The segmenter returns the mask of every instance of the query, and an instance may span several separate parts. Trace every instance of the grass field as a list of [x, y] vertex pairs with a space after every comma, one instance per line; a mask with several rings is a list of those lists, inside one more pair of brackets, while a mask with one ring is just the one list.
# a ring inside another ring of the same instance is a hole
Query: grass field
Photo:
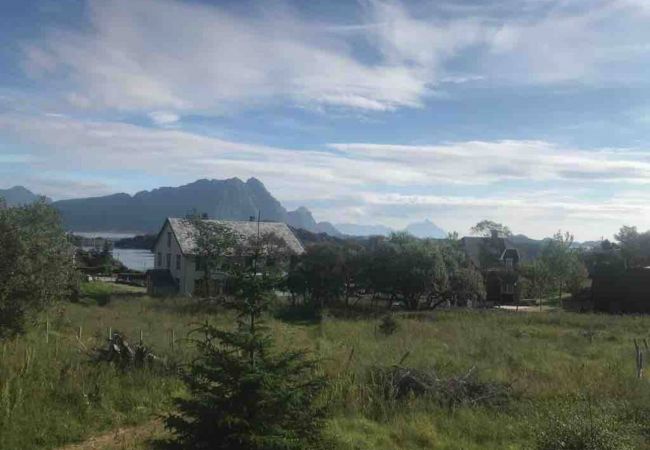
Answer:
[[[619, 446], [602, 448], [650, 449], [650, 378], [636, 379], [633, 338], [649, 338], [650, 317], [616, 316], [563, 313], [523, 313], [457, 310], [399, 319], [399, 330], [388, 337], [377, 332], [377, 319], [346, 320], [327, 316], [321, 323], [269, 321], [280, 348], [293, 347], [310, 348], [322, 361], [322, 366], [331, 381], [324, 397], [331, 413], [326, 430], [340, 449], [534, 449], [542, 434], [558, 432], [554, 419], [572, 429], [597, 435], [604, 429]], [[231, 327], [233, 318], [226, 310], [210, 314], [189, 306], [185, 299], [150, 300], [136, 289], [100, 284], [85, 285], [86, 296], [80, 304], [67, 304], [48, 313], [27, 335], [0, 345], [0, 449], [56, 448], [123, 427], [140, 426], [116, 439], [101, 439], [95, 448], [145, 449], [149, 438], [163, 432], [156, 418], [170, 409], [170, 399], [184, 389], [172, 370], [143, 369], [123, 373], [105, 364], [90, 364], [87, 350], [105, 344], [109, 326], [136, 340], [141, 330], [146, 344], [172, 364], [189, 360], [193, 348], [182, 339], [195, 324], [207, 320]], [[446, 405], [434, 398], [387, 399], [368, 376], [372, 367], [390, 367], [402, 360], [402, 366], [435, 371], [438, 377], [452, 379], [474, 368], [477, 382], [509, 387], [507, 397], [500, 404]], [[171, 346], [171, 330], [179, 340]], [[50, 331], [46, 342], [46, 320]]]

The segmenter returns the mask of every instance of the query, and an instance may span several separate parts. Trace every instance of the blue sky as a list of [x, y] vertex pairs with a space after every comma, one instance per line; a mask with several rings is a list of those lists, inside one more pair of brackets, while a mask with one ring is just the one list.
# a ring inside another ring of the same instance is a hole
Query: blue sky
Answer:
[[199, 178], [258, 177], [286, 207], [308, 206], [319, 220], [399, 226], [427, 217], [446, 229], [466, 233], [471, 225], [485, 218], [507, 223], [514, 231], [542, 238], [560, 229], [573, 231], [578, 239], [609, 237], [624, 223], [650, 229], [650, 3], [644, 0], [359, 1], [301, 2], [284, 1], [4, 0], [0, 12], [0, 188], [19, 184], [57, 199], [150, 189], [162, 185], [179, 185]]

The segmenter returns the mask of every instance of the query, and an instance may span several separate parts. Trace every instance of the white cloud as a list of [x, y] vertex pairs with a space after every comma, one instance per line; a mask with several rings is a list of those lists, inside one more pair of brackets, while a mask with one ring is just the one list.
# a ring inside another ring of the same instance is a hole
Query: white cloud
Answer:
[[[234, 142], [177, 130], [149, 128], [114, 122], [85, 121], [66, 117], [0, 114], [0, 133], [26, 149], [24, 163], [29, 164], [33, 174], [69, 173], [72, 181], [67, 192], [61, 176], [50, 182], [57, 189], [43, 193], [55, 196], [84, 196], [88, 191], [79, 189], [74, 173], [94, 173], [92, 193], [121, 191], [126, 188], [113, 176], [121, 171], [137, 174], [147, 180], [166, 180], [175, 185], [201, 178], [259, 177], [270, 191], [289, 206], [308, 204], [320, 219], [335, 221], [381, 222], [398, 227], [411, 220], [431, 217], [444, 227], [462, 231], [483, 217], [495, 218], [509, 223], [514, 228], [540, 235], [552, 233], [556, 227], [567, 228], [588, 237], [612, 234], [623, 222], [650, 228], [650, 207], [646, 206], [650, 180], [650, 154], [639, 149], [611, 149], [589, 150], [562, 147], [541, 141], [473, 141], [430, 146], [363, 144], [333, 144], [333, 151], [288, 149]], [[130, 192], [152, 188], [151, 181], [139, 185], [129, 177]], [[440, 195], [456, 187], [460, 193]], [[591, 222], [600, 224], [596, 230]]]
[[[254, 107], [276, 101], [309, 106], [332, 106], [371, 111], [386, 111], [406, 107], [421, 107], [442, 83], [472, 81], [488, 84], [501, 80], [511, 83], [553, 83], [571, 81], [586, 83], [596, 80], [638, 80], [636, 74], [650, 48], [644, 44], [650, 37], [646, 13], [648, 8], [643, 0], [571, 0], [564, 2], [515, 2], [508, 8], [490, 4], [468, 10], [455, 10], [443, 15], [430, 11], [422, 14], [408, 2], [368, 0], [360, 10], [351, 2], [346, 24], [320, 24], [292, 12], [247, 11], [248, 15], [234, 14], [219, 6], [185, 3], [175, 0], [108, 0], [89, 2], [88, 25], [75, 30], [60, 29], [24, 47], [26, 73], [47, 80], [59, 77], [70, 84], [66, 99], [75, 107], [152, 112], [163, 111], [179, 114], [190, 110], [222, 115], [242, 106]], [[457, 76], [458, 70], [472, 76]], [[359, 52], [359, 42], [367, 43]]]
[[164, 126], [172, 124], [177, 122], [180, 120], [180, 116], [174, 113], [163, 111], [156, 111], [148, 114], [153, 123], [160, 126]]
[[202, 110], [224, 112], [240, 104], [254, 104], [280, 98], [302, 104], [320, 104], [371, 110], [386, 110], [404, 106], [418, 106], [436, 81], [429, 66], [432, 60], [451, 55], [462, 44], [463, 36], [445, 36], [442, 29], [435, 48], [428, 52], [430, 56], [416, 66], [401, 64], [389, 57], [372, 64], [361, 62], [352, 54], [350, 38], [331, 31], [328, 27], [312, 25], [289, 13], [246, 17], [229, 13], [218, 7], [183, 3], [176, 1], [111, 0], [90, 3], [89, 13], [90, 31], [59, 31], [50, 35], [46, 42], [36, 42], [26, 48], [27, 66], [32, 74], [45, 73], [69, 76], [76, 88], [69, 94], [74, 103], [129, 110]]

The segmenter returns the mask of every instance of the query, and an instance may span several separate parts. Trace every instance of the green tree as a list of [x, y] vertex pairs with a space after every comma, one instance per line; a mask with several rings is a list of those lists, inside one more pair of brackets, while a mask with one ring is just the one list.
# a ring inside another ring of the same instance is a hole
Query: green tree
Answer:
[[331, 302], [340, 298], [345, 291], [346, 276], [344, 266], [344, 253], [339, 245], [328, 243], [318, 243], [308, 247], [300, 262], [294, 269], [289, 279], [290, 286], [297, 292], [301, 290], [303, 295], [307, 297], [314, 307], [321, 309]]
[[382, 258], [380, 276], [384, 279], [382, 284], [394, 297], [403, 301], [409, 309], [418, 309], [423, 299], [429, 303], [448, 289], [448, 277], [444, 259], [438, 245], [431, 240], [424, 240], [418, 239], [407, 233], [393, 233], [385, 244], [386, 248], [378, 256]]
[[74, 251], [68, 241], [61, 225], [57, 211], [42, 200], [31, 205], [0, 209], [0, 338], [12, 335], [23, 331], [26, 324], [35, 314], [57, 301], [70, 298], [75, 286], [77, 279], [74, 267]]
[[183, 449], [262, 450], [318, 449], [323, 442], [321, 434], [325, 411], [317, 405], [317, 398], [325, 383], [324, 378], [317, 374], [317, 364], [303, 351], [281, 351], [275, 348], [273, 339], [262, 318], [280, 280], [260, 262], [264, 254], [257, 240], [246, 264], [240, 260], [231, 266], [231, 279], [234, 298], [232, 306], [238, 313], [236, 329], [228, 330], [215, 327], [207, 323], [196, 331], [203, 337], [196, 341], [199, 354], [184, 377], [190, 396], [176, 400], [177, 412], [166, 418], [166, 426], [175, 434], [170, 447]]
[[565, 290], [574, 293], [582, 286], [587, 277], [586, 269], [579, 256], [573, 248], [574, 237], [571, 233], [558, 231], [546, 245], [542, 251], [541, 256], [541, 261], [547, 266], [550, 278], [558, 293], [558, 301], [561, 305], [562, 299], [562, 294]]
[[618, 242], [621, 250], [621, 254], [625, 262], [626, 268], [643, 266], [650, 263], [650, 232], [648, 231], [641, 233], [638, 232], [636, 227], [623, 226], [615, 236], [615, 238]]
[[543, 259], [538, 259], [534, 261], [520, 264], [519, 268], [519, 272], [525, 281], [528, 290], [523, 294], [538, 300], [540, 312], [542, 308], [542, 298], [546, 296], [550, 291], [549, 287], [551, 280], [550, 270]]
[[479, 222], [473, 227], [471, 229], [472, 234], [483, 235], [481, 236], [490, 237], [492, 234], [492, 232], [496, 232], [500, 237], [508, 237], [512, 236], [511, 230], [505, 225], [488, 220], [484, 220]]
[[469, 300], [481, 302], [485, 300], [486, 296], [486, 292], [484, 280], [482, 274], [471, 266], [456, 269], [450, 276], [450, 289], [449, 296], [454, 304], [458, 304], [462, 301]]
[[212, 220], [207, 220], [202, 217], [195, 214], [185, 219], [190, 226], [191, 232], [191, 237], [194, 242], [194, 253], [197, 260], [196, 266], [202, 273], [201, 279], [203, 288], [203, 294], [208, 298], [215, 295], [215, 281], [219, 275], [224, 273], [224, 266], [227, 259], [228, 255], [233, 253], [237, 241], [237, 237], [232, 229], [220, 222]]

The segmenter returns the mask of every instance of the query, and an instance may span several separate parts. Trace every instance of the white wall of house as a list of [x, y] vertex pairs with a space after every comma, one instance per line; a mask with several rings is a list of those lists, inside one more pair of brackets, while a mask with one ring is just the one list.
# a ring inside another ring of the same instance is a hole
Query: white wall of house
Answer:
[[198, 275], [195, 270], [194, 256], [184, 256], [169, 223], [166, 223], [154, 247], [155, 269], [169, 269], [172, 276], [177, 282], [179, 289], [179, 293], [186, 295], [190, 295], [194, 292], [195, 281]]

